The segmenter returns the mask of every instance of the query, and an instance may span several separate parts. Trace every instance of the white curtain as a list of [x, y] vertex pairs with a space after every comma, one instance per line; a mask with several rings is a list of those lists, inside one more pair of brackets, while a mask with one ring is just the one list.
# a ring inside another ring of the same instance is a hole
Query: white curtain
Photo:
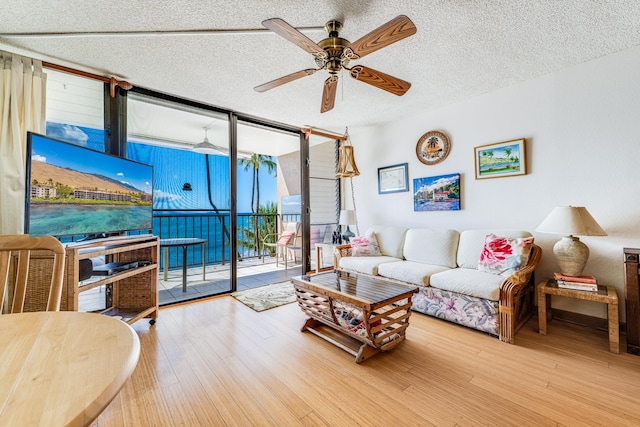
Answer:
[[0, 199], [0, 234], [22, 234], [24, 229], [25, 178], [26, 150], [26, 138], [27, 130], [44, 134], [45, 126], [46, 74], [42, 73], [42, 62], [14, 54], [0, 51]]

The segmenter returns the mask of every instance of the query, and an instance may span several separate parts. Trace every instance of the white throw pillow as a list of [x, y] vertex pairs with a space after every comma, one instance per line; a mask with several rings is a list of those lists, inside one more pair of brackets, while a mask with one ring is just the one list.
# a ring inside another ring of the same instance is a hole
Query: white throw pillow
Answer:
[[380, 249], [374, 232], [370, 231], [363, 236], [357, 236], [350, 239], [350, 241], [352, 256], [381, 256]]

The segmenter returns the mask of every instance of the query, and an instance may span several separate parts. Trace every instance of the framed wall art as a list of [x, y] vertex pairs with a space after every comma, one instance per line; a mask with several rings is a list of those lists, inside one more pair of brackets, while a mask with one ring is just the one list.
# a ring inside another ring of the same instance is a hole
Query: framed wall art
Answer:
[[475, 179], [481, 179], [514, 176], [527, 174], [526, 173], [525, 139], [518, 139], [480, 146], [474, 148], [475, 154], [474, 160], [475, 166]]
[[414, 201], [414, 211], [437, 211], [460, 210], [460, 173], [453, 174], [419, 178], [413, 179]]
[[408, 164], [406, 163], [378, 168], [378, 193], [381, 194], [409, 191], [408, 176]]
[[430, 131], [421, 136], [421, 137], [418, 141], [416, 148], [416, 154], [418, 158], [423, 164], [432, 165], [442, 162], [449, 154], [451, 146], [448, 136], [442, 132], [438, 131]]

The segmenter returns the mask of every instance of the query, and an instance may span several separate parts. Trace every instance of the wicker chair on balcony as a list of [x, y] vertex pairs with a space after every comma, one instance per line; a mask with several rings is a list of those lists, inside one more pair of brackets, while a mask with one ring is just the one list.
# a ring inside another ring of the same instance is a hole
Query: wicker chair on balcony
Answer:
[[270, 252], [275, 252], [276, 258], [276, 266], [278, 266], [280, 257], [282, 257], [285, 263], [285, 268], [288, 268], [288, 262], [289, 250], [294, 250], [299, 247], [301, 227], [301, 223], [297, 222], [283, 223], [283, 228], [280, 234], [274, 233], [266, 235], [263, 240], [263, 248], [269, 248]]
[[[65, 253], [64, 247], [58, 240], [51, 236], [33, 237], [26, 235], [0, 235], [0, 314], [3, 310], [4, 296], [9, 288], [10, 293], [9, 300], [11, 304], [7, 311], [11, 313], [19, 313], [23, 311], [27, 290], [29, 273], [39, 276], [51, 277], [49, 289], [32, 289], [31, 298], [47, 300], [46, 311], [59, 311], [64, 277]], [[53, 254], [52, 263], [38, 263], [38, 269], [44, 268], [49, 271], [35, 271], [36, 267], [29, 268], [32, 251], [47, 251]], [[48, 295], [35, 295], [45, 290]]]

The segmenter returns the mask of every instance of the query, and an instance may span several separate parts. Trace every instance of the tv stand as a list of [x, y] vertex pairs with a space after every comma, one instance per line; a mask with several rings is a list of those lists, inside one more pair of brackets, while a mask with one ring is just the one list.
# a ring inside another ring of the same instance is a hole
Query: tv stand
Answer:
[[[60, 310], [65, 311], [78, 311], [79, 293], [101, 286], [106, 286], [106, 308], [98, 313], [113, 316], [117, 316], [127, 323], [131, 324], [143, 318], [150, 318], [150, 323], [154, 324], [158, 314], [158, 237], [149, 234], [133, 236], [116, 236], [66, 244], [66, 254], [65, 273]], [[93, 275], [85, 280], [79, 281], [79, 261], [99, 256], [105, 256], [108, 262], [130, 267], [126, 269], [116, 267], [109, 275]], [[47, 293], [43, 291], [48, 284], [44, 277], [40, 280], [36, 279], [38, 288], [42, 287], [44, 298], [28, 297], [25, 303], [25, 311], [40, 311], [39, 299], [46, 301]], [[43, 257], [37, 262], [52, 262]], [[30, 275], [30, 279], [37, 272], [33, 271]], [[47, 269], [44, 264], [42, 270]]]

